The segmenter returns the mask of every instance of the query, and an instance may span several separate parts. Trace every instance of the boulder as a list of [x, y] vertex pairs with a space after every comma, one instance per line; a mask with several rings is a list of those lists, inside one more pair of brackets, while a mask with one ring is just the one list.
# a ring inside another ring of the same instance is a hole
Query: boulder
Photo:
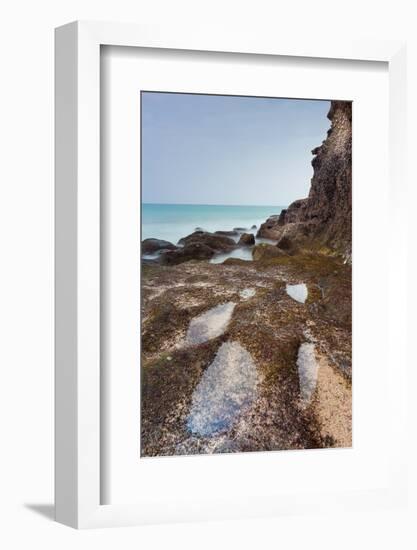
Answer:
[[186, 262], [192, 260], [208, 260], [216, 253], [213, 249], [206, 245], [201, 243], [192, 243], [190, 244], [186, 244], [183, 248], [179, 248], [176, 250], [163, 252], [160, 257], [161, 264], [166, 265], [174, 265]]
[[168, 241], [153, 238], [149, 238], [142, 241], [142, 245], [141, 249], [143, 254], [153, 254], [159, 251], [164, 250], [174, 250], [178, 248], [172, 243]]
[[286, 252], [280, 249], [275, 245], [268, 244], [262, 243], [255, 246], [252, 251], [252, 256], [254, 261], [262, 260], [280, 257], [287, 256]]
[[238, 245], [249, 246], [254, 245], [255, 243], [255, 238], [253, 234], [251, 233], [243, 233], [240, 238], [238, 244]]
[[179, 240], [179, 244], [184, 246], [193, 244], [197, 244], [204, 245], [210, 248], [215, 252], [221, 252], [228, 251], [236, 247], [236, 245], [234, 240], [226, 236], [207, 232], [195, 232], [190, 235]]
[[235, 227], [233, 230], [237, 232], [243, 232], [247, 231], [247, 228], [239, 227]]
[[252, 230], [256, 230], [257, 228], [257, 226], [256, 225], [252, 225], [250, 229]]

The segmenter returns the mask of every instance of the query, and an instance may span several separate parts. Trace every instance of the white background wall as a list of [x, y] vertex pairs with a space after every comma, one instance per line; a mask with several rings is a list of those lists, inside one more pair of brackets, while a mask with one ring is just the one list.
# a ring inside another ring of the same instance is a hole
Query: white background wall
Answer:
[[[0, 214], [0, 336], [0, 546], [4, 548], [88, 548], [93, 545], [100, 548], [181, 548], [263, 548], [269, 546], [286, 548], [339, 548], [367, 547], [383, 549], [416, 547], [416, 534], [412, 521], [417, 515], [415, 509], [339, 517], [326, 516], [290, 517], [262, 521], [132, 528], [100, 531], [77, 532], [51, 522], [53, 491], [53, 28], [71, 20], [82, 19], [179, 24], [212, 24], [214, 33], [216, 23], [247, 27], [248, 33], [259, 32], [267, 25], [281, 34], [313, 36], [386, 37], [409, 39], [409, 98], [417, 97], [417, 56], [416, 19], [411, 1], [300, 0], [296, 2], [272, 0], [213, 0], [202, 2], [187, 0], [67, 0], [11, 0], [0, 8], [0, 141], [0, 183], [1, 187]], [[410, 229], [410, 281], [416, 280], [416, 188], [410, 185], [408, 198]], [[409, 102], [409, 156], [410, 182], [415, 171], [412, 162], [417, 146], [414, 131], [417, 121], [415, 104]], [[411, 404], [410, 439], [415, 439], [416, 407]], [[412, 325], [416, 303], [414, 296], [410, 295], [410, 335], [413, 339]], [[411, 470], [412, 504], [416, 502], [415, 472]], [[417, 377], [410, 368], [410, 399]], [[410, 441], [410, 457], [415, 457], [415, 442]], [[380, 221], [375, 214], [375, 236]], [[390, 258], [381, 258], [382, 270]]]

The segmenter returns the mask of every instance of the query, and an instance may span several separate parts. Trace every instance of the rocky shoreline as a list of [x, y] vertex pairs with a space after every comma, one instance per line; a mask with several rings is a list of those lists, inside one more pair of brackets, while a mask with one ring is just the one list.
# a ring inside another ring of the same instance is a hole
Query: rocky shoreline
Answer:
[[[313, 151], [313, 175], [309, 197], [296, 202], [257, 228], [224, 228], [212, 233], [200, 228], [176, 243], [148, 238], [142, 242], [141, 433], [141, 456], [149, 456], [342, 447], [351, 447], [352, 440], [351, 291], [351, 238], [350, 234], [351, 190], [351, 106], [344, 102], [333, 102], [329, 114], [332, 125], [321, 147]], [[241, 250], [246, 258], [238, 257]]]
[[149, 263], [158, 263], [162, 265], [175, 265], [192, 260], [209, 260], [213, 258], [217, 255], [224, 255], [233, 251], [243, 250], [246, 252], [245, 257], [249, 255], [252, 260], [253, 252], [255, 245], [260, 244], [272, 243], [276, 246], [277, 242], [269, 239], [255, 237], [256, 225], [250, 229], [242, 228], [236, 228], [232, 230], [220, 230], [213, 233], [205, 231], [204, 229], [198, 228], [191, 234], [180, 239], [176, 245], [168, 241], [151, 238], [142, 241], [142, 258]]

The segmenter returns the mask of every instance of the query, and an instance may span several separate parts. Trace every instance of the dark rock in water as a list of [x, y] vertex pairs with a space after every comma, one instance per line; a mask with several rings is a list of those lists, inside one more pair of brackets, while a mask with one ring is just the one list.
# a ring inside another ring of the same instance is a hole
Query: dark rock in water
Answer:
[[352, 232], [351, 228], [352, 200], [352, 107], [351, 102], [343, 101], [332, 101], [328, 117], [331, 121], [331, 127], [322, 145], [312, 150], [313, 157], [312, 164], [314, 172], [308, 198], [298, 200], [294, 202], [278, 216], [270, 217], [259, 229], [257, 236], [279, 240], [284, 234], [304, 248], [316, 249], [325, 248], [334, 253], [343, 255], [349, 261], [351, 257]]
[[233, 230], [237, 232], [242, 232], [247, 231], [247, 228], [239, 227], [235, 227]]
[[215, 254], [214, 250], [208, 246], [202, 243], [191, 243], [186, 245], [182, 248], [178, 248], [177, 250], [163, 252], [160, 257], [161, 264], [166, 265], [175, 265], [192, 260], [208, 260]]
[[240, 238], [238, 244], [239, 245], [243, 245], [247, 246], [254, 245], [255, 243], [255, 238], [253, 234], [251, 233], [243, 233]]
[[160, 256], [160, 263], [164, 265], [174, 265], [193, 260], [207, 260], [214, 256], [217, 252], [226, 252], [234, 249], [236, 245], [234, 240], [224, 235], [216, 234], [203, 231], [197, 231], [179, 240], [179, 244], [184, 247], [162, 252]]
[[255, 246], [252, 251], [252, 256], [255, 261], [287, 256], [286, 252], [280, 249], [275, 245], [268, 244], [262, 243]]
[[256, 225], [252, 225], [250, 229], [254, 230], [258, 228], [257, 227]]
[[238, 232], [236, 231], [226, 231], [218, 230], [220, 231], [215, 231], [214, 235], [231, 236], [237, 236], [238, 234]]
[[152, 254], [162, 250], [176, 250], [177, 248], [175, 245], [167, 241], [153, 238], [149, 238], [142, 241], [142, 254]]
[[195, 232], [190, 235], [179, 240], [179, 244], [184, 245], [199, 244], [204, 245], [210, 248], [215, 252], [220, 252], [232, 250], [236, 245], [234, 240], [226, 236], [216, 234], [207, 232]]

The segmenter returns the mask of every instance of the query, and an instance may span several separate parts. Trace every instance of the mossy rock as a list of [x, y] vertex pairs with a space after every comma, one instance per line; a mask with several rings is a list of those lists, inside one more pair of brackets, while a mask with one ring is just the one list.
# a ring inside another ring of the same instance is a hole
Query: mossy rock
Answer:
[[254, 261], [268, 260], [272, 258], [280, 258], [284, 256], [288, 256], [286, 252], [278, 248], [277, 246], [265, 243], [262, 243], [255, 246], [252, 251], [252, 256]]
[[[316, 253], [303, 253], [301, 252], [294, 255], [290, 255], [283, 253], [281, 255], [268, 257], [267, 253], [261, 260], [260, 265], [271, 266], [281, 266], [289, 268], [301, 276], [305, 275], [309, 280], [322, 276], [328, 276], [339, 270], [351, 271], [349, 265], [344, 266], [340, 259]], [[274, 247], [272, 245], [264, 245]]]
[[169, 302], [157, 303], [150, 313], [148, 321], [142, 326], [142, 350], [145, 352], [157, 352], [161, 343], [172, 335], [178, 330], [185, 327], [189, 321], [191, 317], [190, 313], [186, 310], [177, 308], [175, 305]]

